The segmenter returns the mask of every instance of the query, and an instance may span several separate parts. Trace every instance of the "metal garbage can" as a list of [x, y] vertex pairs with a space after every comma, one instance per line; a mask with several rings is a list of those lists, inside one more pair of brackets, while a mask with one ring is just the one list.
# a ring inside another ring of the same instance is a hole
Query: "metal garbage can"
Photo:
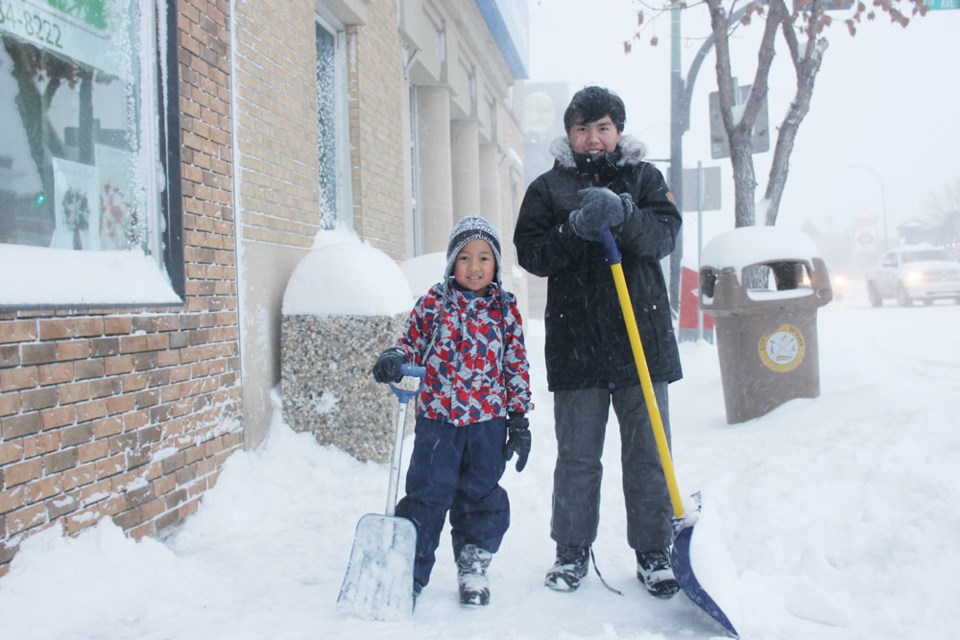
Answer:
[[819, 397], [820, 392], [817, 324], [817, 309], [832, 300], [832, 292], [826, 266], [813, 241], [801, 232], [773, 227], [740, 227], [716, 237], [703, 249], [699, 277], [699, 294], [702, 310], [714, 317], [727, 419], [728, 424], [738, 423], [763, 415], [791, 399]]

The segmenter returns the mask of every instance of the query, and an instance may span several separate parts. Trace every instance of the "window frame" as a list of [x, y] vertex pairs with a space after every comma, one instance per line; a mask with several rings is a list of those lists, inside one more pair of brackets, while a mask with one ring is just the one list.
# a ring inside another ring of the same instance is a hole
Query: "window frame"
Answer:
[[[335, 203], [335, 218], [332, 222], [334, 227], [340, 224], [350, 230], [354, 230], [354, 215], [352, 199], [352, 181], [349, 121], [349, 101], [347, 63], [347, 35], [345, 25], [334, 16], [318, 9], [315, 14], [315, 24], [334, 37], [334, 73], [333, 84], [335, 91], [333, 103], [334, 109], [334, 141], [335, 157], [333, 161], [333, 168], [336, 174]], [[318, 143], [321, 134], [319, 118], [320, 98], [318, 77], [317, 81]], [[324, 169], [318, 156], [318, 173], [322, 173]], [[323, 223], [322, 210], [318, 210]], [[314, 56], [320, 55], [318, 50]]]
[[[179, 54], [178, 1], [168, 3], [166, 14], [166, 48], [164, 62], [168, 74], [164, 76], [160, 52], [157, 56], [157, 88], [161, 111], [158, 115], [160, 130], [158, 144], [164, 146], [162, 156], [165, 162], [166, 187], [160, 200], [160, 217], [166, 222], [162, 233], [164, 238], [163, 263], [175, 293], [183, 300], [185, 296], [185, 273], [183, 229], [182, 171], [181, 142], [179, 76]], [[161, 47], [160, 36], [158, 31], [156, 46]]]
[[413, 249], [413, 256], [422, 255], [424, 242], [422, 236], [423, 224], [421, 202], [421, 171], [419, 159], [420, 153], [418, 85], [410, 84], [409, 89], [409, 121], [410, 143], [409, 147], [411, 194], [411, 206]]

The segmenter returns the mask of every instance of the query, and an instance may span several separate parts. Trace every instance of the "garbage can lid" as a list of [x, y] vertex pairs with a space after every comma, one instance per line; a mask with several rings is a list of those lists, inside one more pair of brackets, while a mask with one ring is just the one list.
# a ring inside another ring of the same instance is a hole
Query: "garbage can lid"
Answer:
[[809, 261], [815, 257], [819, 257], [817, 246], [809, 236], [797, 230], [779, 228], [771, 226], [738, 227], [714, 237], [704, 248], [701, 257], [701, 268], [710, 267], [717, 269], [732, 267], [738, 274], [747, 266], [778, 261]]

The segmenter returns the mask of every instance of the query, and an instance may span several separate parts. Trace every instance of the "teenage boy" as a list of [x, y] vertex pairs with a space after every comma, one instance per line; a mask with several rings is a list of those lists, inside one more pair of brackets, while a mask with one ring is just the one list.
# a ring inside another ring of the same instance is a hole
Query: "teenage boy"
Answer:
[[545, 358], [549, 388], [553, 393], [558, 454], [554, 473], [551, 536], [557, 545], [555, 565], [546, 574], [545, 585], [557, 591], [575, 591], [587, 573], [591, 548], [598, 530], [604, 435], [611, 403], [620, 428], [624, 495], [627, 514], [627, 543], [636, 553], [638, 577], [653, 596], [670, 597], [679, 590], [669, 559], [673, 537], [671, 504], [615, 286], [598, 231], [605, 227], [612, 231], [622, 255], [623, 268], [664, 427], [669, 441], [668, 383], [683, 377], [660, 260], [672, 252], [682, 220], [662, 173], [643, 159], [646, 147], [623, 132], [626, 112], [621, 98], [605, 88], [590, 86], [575, 93], [563, 117], [567, 134], [550, 145], [556, 164], [529, 185], [520, 209], [514, 239], [520, 265], [534, 275], [549, 278], [545, 319]]

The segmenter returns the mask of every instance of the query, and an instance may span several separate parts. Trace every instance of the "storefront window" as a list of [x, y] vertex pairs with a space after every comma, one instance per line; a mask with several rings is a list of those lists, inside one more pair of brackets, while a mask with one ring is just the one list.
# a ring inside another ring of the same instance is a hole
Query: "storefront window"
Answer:
[[[102, 261], [111, 252], [133, 252], [149, 258], [159, 272], [168, 273], [169, 258], [183, 249], [170, 246], [169, 221], [171, 217], [168, 167], [179, 159], [169, 155], [166, 138], [170, 125], [165, 88], [172, 83], [163, 75], [177, 72], [165, 60], [166, 3], [149, 0], [0, 0], [0, 120], [2, 127], [0, 151], [0, 251], [16, 246], [18, 260], [29, 262], [67, 258], [72, 265]], [[0, 288], [0, 305], [14, 305], [24, 300], [4, 299], [6, 292]], [[52, 292], [48, 304], [70, 300]], [[82, 253], [67, 257], [53, 250]]]

